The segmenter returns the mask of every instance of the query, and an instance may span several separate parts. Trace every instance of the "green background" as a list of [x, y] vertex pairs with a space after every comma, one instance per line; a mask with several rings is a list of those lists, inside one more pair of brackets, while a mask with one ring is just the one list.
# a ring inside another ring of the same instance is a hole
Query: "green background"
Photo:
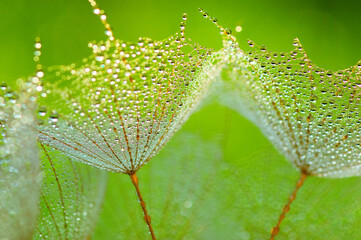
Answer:
[[[298, 173], [281, 155], [276, 152], [267, 140], [254, 125], [233, 111], [221, 106], [209, 99], [189, 120], [167, 145], [164, 150], [139, 172], [140, 185], [157, 233], [163, 239], [266, 239], [298, 177]], [[106, 11], [116, 37], [128, 41], [134, 41], [141, 36], [161, 40], [178, 31], [182, 13], [188, 12], [187, 35], [204, 46], [221, 49], [221, 40], [218, 29], [209, 21], [204, 19], [198, 11], [200, 6], [212, 16], [217, 17], [221, 25], [234, 29], [238, 25], [242, 25], [242, 33], [235, 33], [242, 47], [247, 45], [246, 40], [251, 39], [276, 51], [288, 51], [292, 49], [293, 38], [298, 37], [313, 62], [321, 67], [332, 70], [349, 67], [361, 59], [361, 1], [235, 1], [117, 1], [99, 0], [98, 4]], [[87, 46], [88, 41], [105, 39], [103, 27], [86, 0], [65, 0], [7, 1], [1, 0], [0, 29], [1, 38], [0, 81], [14, 81], [18, 78], [31, 75], [35, 69], [32, 60], [34, 37], [40, 35], [43, 45], [42, 63], [47, 66], [77, 62], [91, 53]], [[280, 239], [361, 239], [361, 178], [335, 179], [323, 179], [311, 178], [306, 181], [281, 228]], [[146, 239], [146, 228], [133, 189], [127, 176], [111, 174], [103, 211], [93, 239]], [[188, 199], [181, 196], [193, 199], [192, 212], [184, 213], [182, 205]]]

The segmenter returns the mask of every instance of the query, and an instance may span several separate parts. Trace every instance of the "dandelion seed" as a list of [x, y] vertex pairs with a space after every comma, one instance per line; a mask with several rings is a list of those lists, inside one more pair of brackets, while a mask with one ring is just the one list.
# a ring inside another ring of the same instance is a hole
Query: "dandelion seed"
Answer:
[[[110, 171], [127, 174], [131, 177], [132, 182], [135, 187], [153, 239], [155, 238], [150, 222], [150, 218], [139, 190], [136, 172], [152, 158], [181, 126], [204, 94], [209, 84], [208, 76], [204, 72], [210, 69], [212, 58], [208, 58], [212, 51], [202, 47], [185, 37], [184, 29], [187, 16], [183, 15], [180, 32], [162, 41], [156, 41], [146, 38], [141, 38], [135, 43], [129, 43], [117, 40], [113, 37], [113, 33], [105, 17], [101, 18], [109, 38], [102, 42], [88, 44], [94, 53], [83, 61], [83, 66], [61, 66], [52, 70], [48, 74], [56, 78], [56, 83], [46, 88], [52, 92], [39, 101], [43, 109], [49, 109], [46, 114], [41, 110], [38, 138], [41, 142], [65, 153], [69, 156], [85, 163]], [[104, 15], [95, 2], [90, 0], [96, 14]]]
[[[360, 99], [361, 61], [352, 67], [334, 72], [325, 70], [314, 65], [308, 57], [298, 39], [293, 42], [295, 49], [289, 53], [280, 53], [267, 50], [265, 46], [258, 46], [252, 41], [248, 41], [250, 47], [255, 49], [247, 53], [240, 49], [235, 37], [215, 21], [216, 26], [221, 29], [221, 34], [225, 34], [224, 49], [213, 55], [218, 57], [217, 65], [223, 65], [222, 73], [218, 77], [224, 79], [219, 82], [226, 90], [222, 97], [224, 103], [238, 111], [256, 124], [275, 146], [301, 173], [295, 189], [284, 207], [277, 224], [271, 231], [271, 240], [275, 238], [279, 232], [279, 227], [307, 176], [338, 178], [356, 176], [361, 175], [361, 152], [360, 139], [361, 135], [358, 131], [361, 123], [359, 112], [361, 108]], [[200, 9], [206, 18], [213, 19], [206, 13]]]
[[34, 131], [36, 124], [34, 113], [36, 108], [35, 101], [35, 86], [29, 83], [21, 83], [21, 89], [17, 94], [4, 84], [2, 86], [0, 92], [0, 223], [0, 239], [31, 239], [35, 224], [38, 211], [38, 202], [40, 190], [40, 161], [38, 155], [38, 148]]
[[66, 239], [70, 240], [85, 239], [92, 234], [106, 188], [106, 172], [74, 162], [61, 153], [51, 149], [41, 144], [42, 156], [43, 182], [41, 191], [40, 204], [40, 214], [38, 218], [37, 227], [33, 239]]
[[361, 159], [360, 134], [359, 129], [361, 121], [359, 114], [360, 110], [360, 85], [361, 74], [359, 66], [361, 62], [347, 69], [333, 72], [325, 70], [314, 65], [308, 57], [299, 41], [295, 39], [294, 43], [295, 49], [289, 53], [281, 53], [269, 51], [263, 46], [256, 45], [253, 41], [249, 41], [249, 45], [255, 49], [250, 52], [246, 53], [233, 44], [233, 48], [228, 47], [231, 53], [224, 60], [225, 67], [224, 72], [225, 79], [224, 84], [228, 90], [227, 96], [233, 96], [229, 98], [226, 104], [239, 111], [257, 125], [276, 147], [301, 173], [295, 190], [291, 195], [288, 202], [284, 208], [277, 224], [272, 230], [271, 240], [278, 234], [280, 225], [296, 196], [297, 192], [302, 185], [307, 176], [311, 176], [335, 178], [357, 176], [361, 174]]

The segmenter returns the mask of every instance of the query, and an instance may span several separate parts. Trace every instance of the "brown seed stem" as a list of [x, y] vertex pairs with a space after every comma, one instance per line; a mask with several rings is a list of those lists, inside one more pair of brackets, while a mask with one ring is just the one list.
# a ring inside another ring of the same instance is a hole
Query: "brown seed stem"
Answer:
[[151, 234], [153, 240], [157, 240], [156, 239], [151, 223], [151, 217], [149, 216], [147, 211], [145, 202], [143, 200], [138, 184], [138, 179], [136, 175], [136, 173], [131, 173], [129, 175], [134, 186], [136, 190], [138, 198], [144, 214], [144, 219], [148, 226], [150, 234]]
[[298, 191], [300, 189], [304, 182], [307, 176], [307, 173], [303, 171], [302, 171], [299, 179], [298, 180], [295, 188], [291, 195], [289, 197], [288, 201], [284, 207], [281, 214], [280, 214], [277, 225], [271, 229], [271, 236], [270, 240], [274, 240], [274, 239], [278, 234], [280, 230], [280, 225], [285, 217], [285, 216], [290, 209], [290, 206], [295, 199]]

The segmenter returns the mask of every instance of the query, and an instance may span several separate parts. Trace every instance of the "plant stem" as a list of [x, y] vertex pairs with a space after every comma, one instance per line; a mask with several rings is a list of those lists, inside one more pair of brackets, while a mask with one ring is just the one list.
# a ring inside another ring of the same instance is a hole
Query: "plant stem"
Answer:
[[148, 226], [150, 234], [151, 234], [153, 240], [157, 240], [156, 239], [151, 223], [151, 217], [149, 216], [147, 211], [145, 202], [143, 200], [138, 184], [138, 179], [136, 175], [136, 173], [131, 173], [129, 175], [134, 186], [136, 190], [138, 198], [144, 214], [144, 219]]
[[279, 217], [278, 222], [276, 226], [272, 228], [271, 232], [271, 236], [270, 240], [274, 240], [274, 239], [278, 234], [280, 230], [280, 225], [285, 217], [285, 216], [290, 209], [290, 206], [295, 199], [298, 191], [300, 189], [304, 182], [307, 176], [307, 174], [303, 171], [302, 171], [299, 179], [298, 180], [295, 188], [291, 195], [289, 197], [288, 201], [284, 207], [283, 208], [282, 212]]

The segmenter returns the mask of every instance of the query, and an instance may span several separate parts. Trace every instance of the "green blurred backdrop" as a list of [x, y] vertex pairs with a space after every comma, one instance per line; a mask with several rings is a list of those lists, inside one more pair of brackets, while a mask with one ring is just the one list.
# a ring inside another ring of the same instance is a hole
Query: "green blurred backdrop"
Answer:
[[[156, 230], [165, 239], [266, 239], [299, 175], [285, 159], [276, 152], [255, 126], [238, 114], [210, 101], [204, 107], [196, 112], [159, 155], [140, 171], [139, 176]], [[298, 37], [312, 60], [319, 66], [332, 70], [349, 67], [361, 59], [361, 1], [279, 1], [247, 1], [241, 0], [203, 1], [146, 1], [98, 0], [98, 4], [105, 10], [117, 38], [134, 42], [140, 36], [161, 40], [178, 31], [183, 11], [189, 14], [187, 28], [188, 36], [205, 46], [220, 49], [221, 41], [218, 29], [198, 12], [199, 6], [218, 19], [221, 25], [233, 29], [238, 25], [242, 26], [242, 32], [236, 34], [241, 46], [245, 48], [247, 39], [251, 39], [276, 51], [288, 51], [292, 49], [293, 38]], [[32, 74], [34, 69], [32, 58], [34, 37], [41, 36], [43, 46], [43, 55], [40, 61], [46, 66], [78, 62], [90, 53], [87, 45], [88, 41], [105, 39], [103, 27], [86, 0], [25, 0], [7, 1], [1, 0], [0, 29], [1, 38], [0, 81], [11, 81]], [[282, 226], [280, 239], [361, 239], [361, 178], [333, 180], [310, 178], [305, 184]], [[136, 198], [129, 180], [126, 176], [111, 175], [103, 211], [93, 239], [145, 239], [146, 230]], [[156, 199], [161, 199], [169, 184], [161, 187], [161, 183], [170, 181], [167, 175], [161, 176], [167, 169], [166, 161], [199, 161], [202, 165], [190, 165], [191, 170], [178, 175], [177, 169], [173, 171], [175, 186], [179, 181], [202, 174], [203, 166], [210, 165], [215, 168], [204, 173], [210, 179], [201, 183], [202, 189], [190, 194], [200, 200], [198, 205], [193, 204], [192, 209], [206, 207], [197, 219], [199, 223], [194, 230], [188, 219], [173, 221], [171, 217], [163, 223], [156, 219], [159, 210]], [[209, 146], [218, 145], [219, 154], [207, 155]], [[206, 153], [190, 157], [189, 150]], [[193, 140], [183, 141], [184, 134], [193, 136]], [[204, 199], [199, 192], [209, 193]], [[156, 174], [158, 181], [153, 180], [152, 174]], [[176, 232], [172, 236], [163, 232]]]

